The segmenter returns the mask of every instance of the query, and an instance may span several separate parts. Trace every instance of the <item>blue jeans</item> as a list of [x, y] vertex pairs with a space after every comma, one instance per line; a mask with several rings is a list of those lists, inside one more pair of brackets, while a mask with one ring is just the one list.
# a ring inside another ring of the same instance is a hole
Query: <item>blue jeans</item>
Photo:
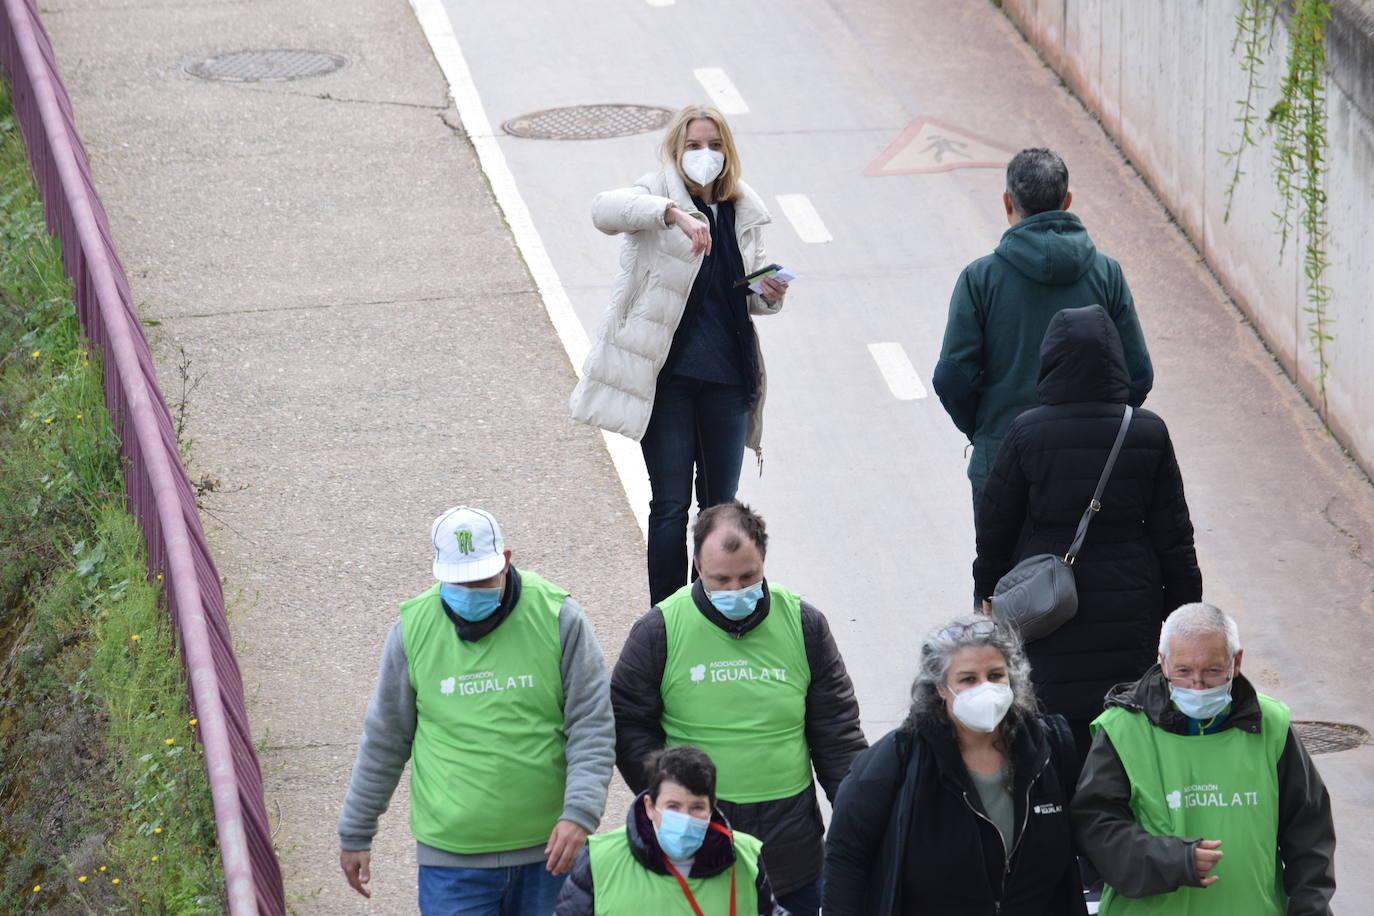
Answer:
[[785, 895], [778, 895], [777, 900], [778, 904], [794, 916], [819, 916], [823, 889], [823, 878], [817, 878], [812, 882], [795, 889]]
[[422, 916], [547, 916], [552, 912], [566, 875], [553, 876], [547, 870], [545, 862], [541, 861], [522, 866], [478, 868], [419, 866], [419, 908]]
[[641, 446], [651, 485], [647, 538], [648, 579], [651, 602], [656, 604], [688, 582], [687, 523], [695, 478], [698, 510], [734, 499], [739, 479], [750, 405], [747, 388], [673, 376], [658, 383], [653, 410]]

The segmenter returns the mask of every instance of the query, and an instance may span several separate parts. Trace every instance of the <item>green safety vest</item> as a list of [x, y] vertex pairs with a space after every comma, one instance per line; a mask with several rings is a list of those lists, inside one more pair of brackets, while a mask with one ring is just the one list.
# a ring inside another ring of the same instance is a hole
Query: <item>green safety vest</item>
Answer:
[[[692, 909], [674, 875], [652, 872], [635, 859], [630, 848], [625, 826], [615, 831], [588, 837], [588, 848], [595, 900], [595, 916], [666, 916], [677, 913], [692, 914]], [[735, 856], [734, 876], [738, 913], [754, 913], [757, 908], [756, 885], [761, 842], [750, 835], [735, 831], [733, 835]], [[708, 878], [688, 877], [684, 879], [704, 916], [728, 916], [730, 909], [731, 871], [727, 870]]]
[[1153, 835], [1221, 840], [1223, 856], [1211, 873], [1220, 878], [1210, 887], [1182, 887], [1171, 893], [1129, 899], [1106, 887], [1099, 911], [1106, 916], [1138, 916], [1145, 913], [1172, 916], [1282, 916], [1288, 911], [1277, 849], [1278, 805], [1277, 764], [1287, 740], [1289, 711], [1283, 703], [1260, 694], [1262, 723], [1259, 735], [1234, 727], [1209, 735], [1177, 735], [1152, 725], [1144, 714], [1113, 706], [1100, 715], [1092, 725], [1106, 730], [1132, 784], [1130, 806], [1138, 824]]
[[668, 746], [690, 744], [706, 751], [717, 767], [717, 796], [738, 804], [793, 797], [812, 784], [810, 753], [805, 734], [805, 700], [811, 677], [801, 627], [799, 595], [781, 587], [770, 586], [770, 611], [761, 623], [737, 639], [707, 619], [695, 604], [688, 584], [659, 604], [666, 624], [667, 656], [661, 682], [663, 706], [662, 724]]
[[566, 776], [559, 612], [567, 593], [531, 572], [521, 572], [521, 599], [497, 628], [476, 642], [461, 641], [439, 598], [438, 584], [400, 606], [410, 683], [416, 694], [416, 729], [412, 748], [411, 825], [414, 836], [425, 845], [462, 854], [508, 851], [545, 843], [562, 813]]

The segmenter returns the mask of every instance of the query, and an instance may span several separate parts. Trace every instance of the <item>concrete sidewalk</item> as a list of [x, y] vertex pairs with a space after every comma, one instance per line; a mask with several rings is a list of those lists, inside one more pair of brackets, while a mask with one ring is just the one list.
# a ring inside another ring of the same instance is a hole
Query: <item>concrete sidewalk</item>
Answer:
[[[385, 632], [396, 618], [395, 603], [429, 584], [428, 524], [445, 507], [465, 501], [488, 508], [503, 522], [516, 564], [541, 571], [583, 601], [609, 653], [648, 602], [643, 581], [643, 541], [597, 432], [568, 422], [564, 405], [575, 378], [446, 99], [446, 86], [406, 2], [141, 2], [54, 0], [44, 14], [141, 314], [148, 320], [168, 401], [178, 401], [180, 350], [199, 384], [188, 399], [192, 478], [218, 480], [203, 513], [226, 587], [290, 903], [300, 913], [414, 913], [415, 866], [404, 797], [398, 797], [378, 837], [370, 905], [347, 888], [338, 869], [335, 827]], [[239, 49], [300, 48], [340, 53], [349, 64], [331, 76], [280, 83], [209, 82], [182, 71], [185, 63]]]

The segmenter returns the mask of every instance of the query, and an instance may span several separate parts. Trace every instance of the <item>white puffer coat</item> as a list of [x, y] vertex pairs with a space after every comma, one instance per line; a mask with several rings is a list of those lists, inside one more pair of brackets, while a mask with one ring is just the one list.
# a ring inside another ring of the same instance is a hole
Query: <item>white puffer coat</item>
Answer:
[[[639, 440], [644, 436], [652, 411], [658, 375], [666, 359], [704, 255], [692, 255], [690, 239], [679, 229], [663, 222], [670, 201], [693, 218], [706, 222], [675, 169], [670, 168], [641, 177], [634, 186], [597, 194], [592, 207], [593, 224], [603, 233], [624, 235], [616, 287], [569, 403], [573, 419]], [[738, 184], [742, 196], [735, 201], [736, 238], [745, 270], [749, 274], [768, 265], [761, 229], [772, 220], [760, 197], [743, 182]], [[766, 376], [760, 351], [757, 396], [749, 418], [745, 445], [761, 454], [762, 409], [766, 392]], [[754, 293], [748, 297], [750, 314], [776, 314], [783, 302], [769, 303]]]

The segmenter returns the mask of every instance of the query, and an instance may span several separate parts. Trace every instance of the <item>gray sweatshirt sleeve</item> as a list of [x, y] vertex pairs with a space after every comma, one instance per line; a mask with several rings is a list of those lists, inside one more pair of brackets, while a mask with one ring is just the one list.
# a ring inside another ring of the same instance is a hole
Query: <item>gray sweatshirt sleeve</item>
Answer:
[[349, 786], [337, 828], [343, 850], [370, 850], [379, 817], [388, 807], [393, 793], [411, 753], [416, 723], [416, 697], [409, 679], [408, 664], [404, 650], [401, 625], [399, 620], [389, 632], [384, 645], [376, 686], [364, 719], [364, 727]]
[[563, 817], [592, 832], [598, 828], [604, 810], [615, 757], [615, 729], [609, 689], [609, 675], [601, 648], [581, 608], [570, 596], [560, 608], [559, 625], [562, 654], [560, 669], [563, 687], [567, 769]]

